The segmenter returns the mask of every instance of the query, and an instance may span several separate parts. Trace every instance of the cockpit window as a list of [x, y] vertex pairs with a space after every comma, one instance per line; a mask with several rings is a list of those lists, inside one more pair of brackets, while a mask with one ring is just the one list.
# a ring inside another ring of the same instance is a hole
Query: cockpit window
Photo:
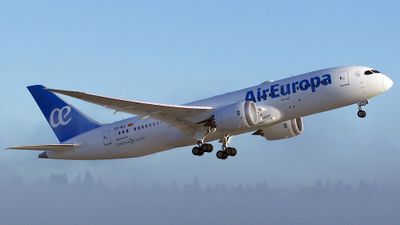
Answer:
[[379, 71], [375, 70], [370, 70], [374, 73], [381, 73]]
[[365, 75], [369, 75], [373, 74], [373, 72], [368, 70], [369, 71], [365, 71], [364, 73]]

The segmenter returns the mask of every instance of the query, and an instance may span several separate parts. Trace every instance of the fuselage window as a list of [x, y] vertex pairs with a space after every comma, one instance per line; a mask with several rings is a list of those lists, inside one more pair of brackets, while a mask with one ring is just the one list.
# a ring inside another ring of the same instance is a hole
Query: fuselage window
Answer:
[[141, 125], [141, 128], [144, 129], [144, 127], [145, 126]]

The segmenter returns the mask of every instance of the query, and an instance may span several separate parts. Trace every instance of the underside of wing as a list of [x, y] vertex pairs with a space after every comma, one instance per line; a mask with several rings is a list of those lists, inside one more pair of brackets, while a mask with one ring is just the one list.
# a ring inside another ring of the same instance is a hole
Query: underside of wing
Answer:
[[50, 91], [72, 97], [95, 104], [103, 106], [114, 110], [128, 113], [145, 117], [152, 117], [157, 119], [164, 120], [168, 121], [172, 119], [179, 121], [189, 117], [201, 114], [207, 114], [207, 112], [212, 112], [213, 107], [205, 106], [191, 106], [173, 105], [153, 103], [115, 98], [102, 96], [78, 91], [73, 91], [53, 89], [47, 89]]
[[65, 151], [72, 150], [80, 146], [78, 145], [80, 144], [47, 144], [43, 145], [35, 145], [19, 146], [15, 146], [7, 148], [7, 149], [12, 150], [24, 150], [43, 151]]

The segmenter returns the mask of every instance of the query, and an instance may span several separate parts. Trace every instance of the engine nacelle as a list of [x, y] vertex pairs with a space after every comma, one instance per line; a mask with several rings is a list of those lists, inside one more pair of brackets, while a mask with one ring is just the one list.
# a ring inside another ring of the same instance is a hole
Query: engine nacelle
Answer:
[[259, 115], [258, 117], [257, 109], [254, 103], [250, 101], [244, 101], [236, 103], [224, 107], [215, 111], [214, 116], [214, 120], [217, 130], [222, 132], [236, 129], [245, 128], [249, 128], [257, 124], [259, 120]]
[[291, 120], [282, 122], [263, 129], [261, 129], [255, 132], [254, 135], [260, 135], [264, 137], [268, 140], [277, 140], [289, 138], [296, 136], [302, 133], [304, 129], [303, 119], [302, 117]]

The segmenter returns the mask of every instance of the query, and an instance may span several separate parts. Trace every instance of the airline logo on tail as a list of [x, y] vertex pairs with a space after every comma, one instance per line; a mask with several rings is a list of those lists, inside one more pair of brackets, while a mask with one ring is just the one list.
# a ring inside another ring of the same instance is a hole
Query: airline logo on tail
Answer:
[[71, 120], [72, 118], [70, 117], [68, 118], [71, 112], [71, 107], [69, 106], [65, 106], [60, 109], [61, 108], [56, 108], [50, 112], [49, 122], [52, 128], [56, 128], [61, 125], [64, 126], [68, 124]]

